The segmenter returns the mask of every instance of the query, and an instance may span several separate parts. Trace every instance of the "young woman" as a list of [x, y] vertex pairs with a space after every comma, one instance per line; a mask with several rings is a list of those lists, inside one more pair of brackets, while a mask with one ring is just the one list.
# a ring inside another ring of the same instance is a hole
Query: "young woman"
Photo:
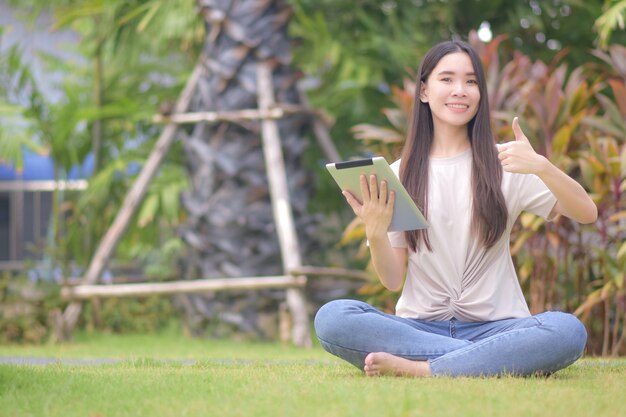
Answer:
[[344, 196], [358, 217], [364, 222], [374, 268], [384, 286], [393, 291], [403, 290], [394, 315], [386, 314], [363, 302], [352, 300], [335, 300], [323, 306], [316, 315], [314, 327], [324, 349], [364, 370], [367, 375], [430, 376], [472, 376], [549, 374], [570, 365], [582, 355], [587, 335], [584, 327], [574, 315], [549, 311], [531, 317], [519, 284], [509, 250], [510, 231], [521, 211], [529, 211], [550, 220], [559, 213], [581, 223], [592, 223], [597, 217], [597, 207], [580, 185], [534, 151], [515, 118], [512, 123], [515, 140], [496, 146], [491, 129], [485, 78], [479, 56], [465, 42], [449, 41], [436, 45], [425, 56], [420, 66], [410, 132], [400, 160], [392, 165], [431, 225], [423, 231], [387, 232], [392, 216], [394, 193], [388, 193], [385, 182], [378, 183], [376, 177], [361, 176], [362, 202], [346, 191]]

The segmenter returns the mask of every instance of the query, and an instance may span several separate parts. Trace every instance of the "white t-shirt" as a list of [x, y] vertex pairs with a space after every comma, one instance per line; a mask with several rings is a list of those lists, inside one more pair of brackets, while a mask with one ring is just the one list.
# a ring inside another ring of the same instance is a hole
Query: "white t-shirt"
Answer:
[[[498, 242], [490, 250], [485, 250], [480, 241], [471, 231], [471, 175], [472, 155], [470, 150], [449, 158], [430, 158], [428, 196], [428, 232], [433, 251], [429, 253], [424, 244], [415, 252], [409, 250], [407, 276], [401, 296], [396, 307], [396, 314], [401, 317], [431, 320], [447, 320], [454, 318], [463, 321], [491, 321], [509, 318], [528, 317], [530, 313], [522, 292], [510, 254], [510, 232], [519, 214], [526, 210], [547, 219], [557, 199], [537, 176], [503, 172], [502, 189], [508, 210], [508, 221], [506, 229]], [[389, 232], [389, 238], [393, 247], [408, 247], [403, 232]], [[398, 176], [400, 160], [391, 165]]]

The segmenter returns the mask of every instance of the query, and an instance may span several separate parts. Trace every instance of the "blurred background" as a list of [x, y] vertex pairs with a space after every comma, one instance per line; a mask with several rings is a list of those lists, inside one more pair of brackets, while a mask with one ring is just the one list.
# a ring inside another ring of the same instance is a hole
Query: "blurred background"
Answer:
[[[370, 272], [363, 231], [323, 166], [332, 159], [384, 155], [390, 163], [399, 156], [414, 95], [414, 74], [424, 53], [436, 42], [453, 38], [469, 41], [479, 52], [487, 73], [494, 128], [501, 142], [513, 138], [509, 123], [516, 114], [535, 149], [585, 186], [600, 209], [597, 223], [581, 226], [562, 218], [550, 223], [529, 214], [522, 215], [512, 234], [511, 249], [532, 313], [555, 309], [577, 313], [589, 330], [589, 355], [626, 355], [626, 129], [626, 0], [611, 0], [403, 0], [166, 0], [0, 0], [0, 343], [40, 343], [64, 339], [58, 328], [69, 302], [60, 289], [80, 283], [98, 247], [151, 154], [181, 93], [197, 65], [203, 69], [189, 102], [188, 112], [231, 112], [258, 108], [256, 69], [260, 63], [270, 63], [277, 102], [298, 110], [277, 120], [302, 265], [346, 270], [309, 278], [303, 291], [309, 318], [323, 302], [339, 297], [357, 297], [392, 313], [398, 295], [385, 291]], [[280, 247], [271, 206], [259, 120], [209, 121], [181, 123], [174, 139], [97, 282], [106, 285], [232, 277], [269, 276], [283, 273]], [[87, 332], [155, 332], [172, 325], [195, 337], [284, 340], [286, 289], [268, 288], [256, 290], [96, 299], [85, 301], [76, 327]]]

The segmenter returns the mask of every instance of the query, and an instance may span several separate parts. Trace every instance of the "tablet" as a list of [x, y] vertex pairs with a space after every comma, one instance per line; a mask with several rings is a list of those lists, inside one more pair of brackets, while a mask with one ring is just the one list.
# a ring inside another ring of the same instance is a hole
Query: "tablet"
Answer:
[[362, 202], [362, 197], [360, 189], [360, 175], [364, 174], [368, 176], [371, 174], [376, 174], [379, 182], [385, 180], [388, 186], [388, 190], [394, 190], [396, 195], [394, 207], [394, 212], [390, 226], [388, 231], [402, 231], [428, 228], [428, 223], [399, 179], [394, 173], [389, 165], [383, 157], [375, 157], [373, 158], [326, 164], [326, 167], [336, 182], [342, 190], [348, 190]]

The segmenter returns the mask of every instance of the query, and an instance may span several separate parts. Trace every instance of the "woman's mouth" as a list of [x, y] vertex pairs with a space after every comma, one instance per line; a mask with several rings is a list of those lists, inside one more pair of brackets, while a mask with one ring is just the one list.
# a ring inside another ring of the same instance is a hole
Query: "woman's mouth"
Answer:
[[466, 104], [454, 103], [449, 103], [445, 105], [447, 106], [446, 107], [459, 110], [467, 110], [469, 107], [470, 106]]

